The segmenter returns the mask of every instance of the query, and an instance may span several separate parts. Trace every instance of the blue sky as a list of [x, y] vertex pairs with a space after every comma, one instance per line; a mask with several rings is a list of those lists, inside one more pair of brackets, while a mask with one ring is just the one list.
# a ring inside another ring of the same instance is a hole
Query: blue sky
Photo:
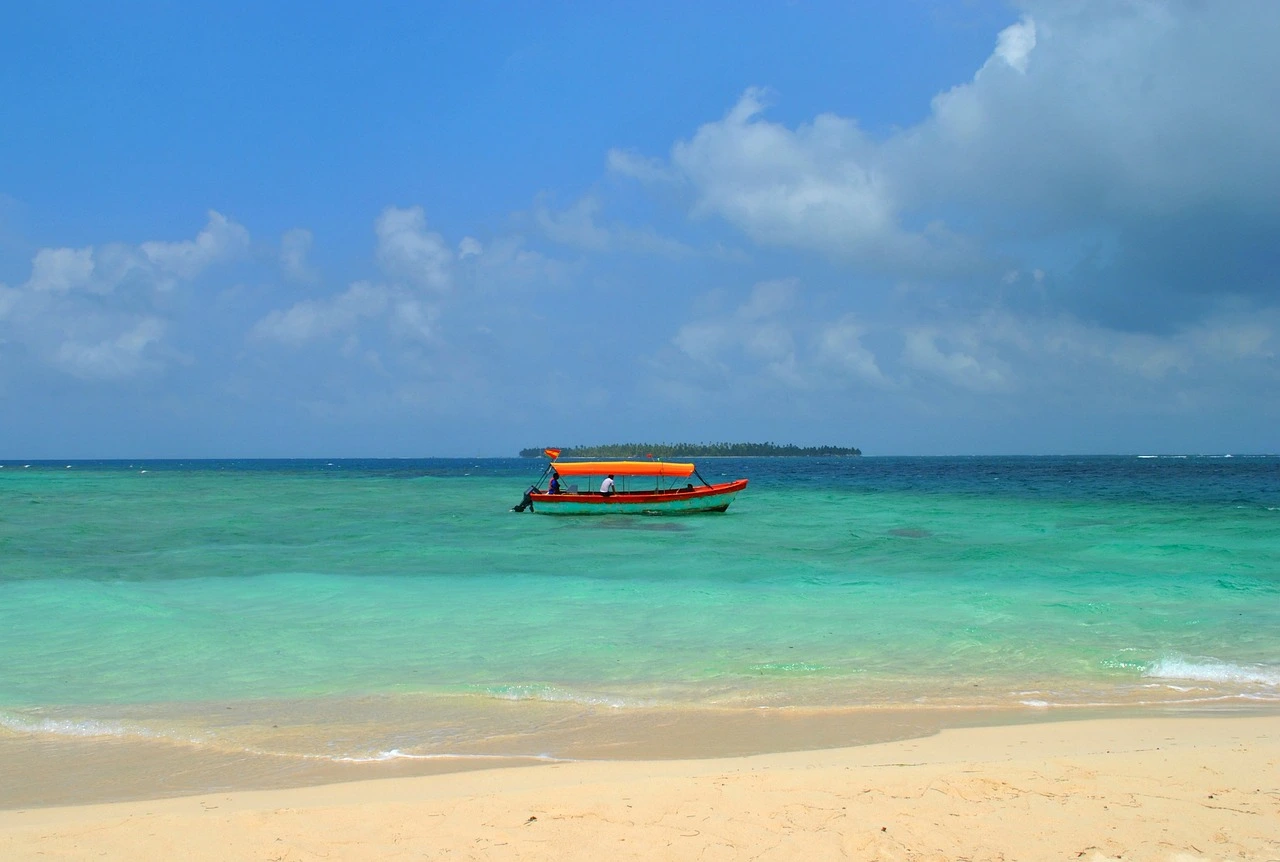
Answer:
[[616, 441], [745, 440], [856, 445], [873, 454], [1280, 451], [1280, 60], [1280, 5], [1263, 2], [919, 2], [635, 4], [32, 4], [8, 11], [0, 46], [0, 458], [508, 455], [522, 447]]

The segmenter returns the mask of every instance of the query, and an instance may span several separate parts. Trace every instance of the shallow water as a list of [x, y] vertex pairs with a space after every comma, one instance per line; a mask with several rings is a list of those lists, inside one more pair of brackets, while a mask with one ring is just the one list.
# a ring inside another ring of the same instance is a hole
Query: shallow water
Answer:
[[746, 476], [752, 483], [723, 516], [558, 518], [508, 512], [542, 464], [525, 460], [11, 463], [0, 468], [0, 740], [156, 740], [208, 750], [347, 760], [461, 754], [566, 757], [575, 736], [558, 730], [602, 717], [752, 710], [1052, 710], [1060, 708], [1280, 704], [1280, 458], [868, 458], [714, 459], [698, 464], [709, 482]]

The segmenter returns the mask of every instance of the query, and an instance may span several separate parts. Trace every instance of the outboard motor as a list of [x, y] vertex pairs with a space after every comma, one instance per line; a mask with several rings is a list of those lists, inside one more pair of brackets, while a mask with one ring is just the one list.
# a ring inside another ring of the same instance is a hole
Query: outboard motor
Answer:
[[532, 494], [537, 491], [537, 486], [531, 486], [524, 494], [521, 502], [516, 506], [512, 507], [511, 511], [520, 512], [524, 512], [527, 508], [530, 512], [534, 512], [533, 505]]

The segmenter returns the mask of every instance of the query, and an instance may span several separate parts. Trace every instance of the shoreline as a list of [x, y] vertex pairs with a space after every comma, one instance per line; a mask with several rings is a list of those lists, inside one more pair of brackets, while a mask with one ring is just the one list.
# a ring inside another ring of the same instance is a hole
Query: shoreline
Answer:
[[[497, 704], [515, 713], [532, 707], [543, 711], [522, 731], [511, 721], [489, 728], [494, 735], [442, 751], [384, 750], [367, 756], [323, 755], [326, 739], [373, 732], [357, 715], [351, 724], [248, 725], [254, 736], [207, 736], [201, 740], [147, 734], [108, 734], [6, 733], [0, 738], [0, 811], [177, 798], [211, 792], [281, 791], [353, 782], [580, 763], [680, 762], [781, 755], [847, 749], [930, 738], [952, 730], [1016, 728], [1097, 721], [1225, 720], [1269, 716], [1280, 727], [1280, 703], [1236, 701], [1229, 703], [1021, 708], [899, 706], [886, 708], [806, 708], [582, 710], [546, 703]], [[468, 715], [454, 715], [452, 721], [466, 723]], [[403, 736], [408, 728], [391, 728]]]
[[171, 799], [0, 811], [0, 855], [7, 859], [100, 857], [110, 859], [320, 858], [335, 854], [345, 859], [414, 858], [451, 851], [463, 858], [591, 859], [606, 854], [619, 858], [976, 858], [1271, 859], [1280, 857], [1280, 725], [1274, 714], [1199, 714], [1192, 716], [1148, 715], [946, 729], [927, 736], [848, 747], [712, 759], [586, 761], [273, 790], [220, 792]]

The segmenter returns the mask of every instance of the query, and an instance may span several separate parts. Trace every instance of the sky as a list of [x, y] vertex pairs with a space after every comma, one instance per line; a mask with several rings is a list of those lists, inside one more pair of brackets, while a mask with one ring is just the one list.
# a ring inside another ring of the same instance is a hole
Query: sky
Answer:
[[1280, 444], [1280, 7], [1269, 0], [1095, 0], [541, 4], [49, 2], [10, 7], [0, 34], [0, 458], [112, 458], [513, 456], [523, 447], [620, 442], [767, 442], [856, 446], [871, 455], [1179, 453], [1276, 453]]

